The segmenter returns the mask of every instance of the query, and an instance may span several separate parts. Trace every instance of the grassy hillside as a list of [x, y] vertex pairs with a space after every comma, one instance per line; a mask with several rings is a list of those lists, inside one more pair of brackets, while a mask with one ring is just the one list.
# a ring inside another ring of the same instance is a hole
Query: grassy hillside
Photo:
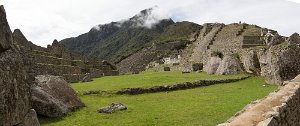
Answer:
[[183, 22], [178, 22], [167, 27], [165, 31], [157, 38], [154, 40], [153, 41], [153, 42], [158, 43], [171, 41], [184, 40], [189, 40], [189, 39], [193, 33], [196, 33], [199, 29], [200, 31], [201, 26], [197, 24], [190, 22], [185, 21]]
[[[234, 83], [220, 84], [192, 89], [168, 92], [136, 95], [113, 95], [109, 96], [97, 95], [88, 95], [80, 96], [81, 98], [87, 106], [84, 108], [61, 119], [41, 119], [40, 121], [42, 126], [121, 126], [144, 126], [148, 125], [150, 126], [155, 125], [159, 126], [174, 125], [193, 125], [212, 126], [225, 121], [246, 105], [252, 101], [263, 97], [277, 89], [277, 86], [263, 86], [265, 83], [263, 78], [259, 77], [252, 77], [248, 79]], [[155, 80], [158, 75], [165, 74], [163, 73], [148, 73], [150, 74], [132, 75], [115, 77], [111, 77], [110, 80], [118, 81], [114, 84], [104, 84], [109, 82], [105, 79], [96, 79], [93, 85], [101, 87], [103, 84], [103, 89], [115, 89], [117, 84], [127, 86], [125, 85], [132, 86], [130, 83], [125, 81], [131, 78], [133, 83], [136, 79], [135, 86], [148, 85], [148, 80]], [[113, 102], [120, 102], [126, 104], [129, 110], [117, 112], [113, 114], [101, 114], [96, 112], [96, 110], [104, 106], [111, 104]], [[192, 78], [198, 76], [198, 78], [210, 78], [209, 76], [202, 73], [198, 74], [195, 73], [189, 74], [177, 78], [173, 78], [173, 80], [179, 81], [185, 78]], [[166, 83], [163, 78], [170, 78], [165, 75], [158, 79], [162, 85]], [[80, 84], [74, 84], [73, 86], [76, 90], [80, 90]], [[147, 81], [142, 81], [140, 78], [143, 78]], [[175, 75], [178, 73], [172, 73]], [[219, 78], [216, 75], [215, 78]], [[222, 79], [224, 76], [220, 76]]]

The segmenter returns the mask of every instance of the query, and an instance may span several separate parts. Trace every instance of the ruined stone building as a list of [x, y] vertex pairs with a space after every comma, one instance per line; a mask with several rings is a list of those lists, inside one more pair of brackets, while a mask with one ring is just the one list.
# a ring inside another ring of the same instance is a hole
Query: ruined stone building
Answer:
[[82, 55], [76, 54], [71, 52], [62, 45], [56, 40], [50, 45], [46, 48], [38, 46], [28, 41], [19, 29], [16, 29], [13, 33], [13, 38], [17, 44], [33, 57], [35, 64], [35, 69], [36, 75], [44, 75], [48, 74], [49, 75], [62, 76], [69, 82], [74, 82], [81, 81], [83, 77], [84, 77], [86, 73], [91, 73], [91, 77], [98, 77], [105, 76], [118, 75], [118, 71], [117, 71], [116, 67], [109, 63], [96, 58], [92, 58], [86, 57]]

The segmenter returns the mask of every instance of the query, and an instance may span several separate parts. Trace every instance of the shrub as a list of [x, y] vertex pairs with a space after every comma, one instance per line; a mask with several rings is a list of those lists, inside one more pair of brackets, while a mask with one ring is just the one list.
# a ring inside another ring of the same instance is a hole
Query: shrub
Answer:
[[224, 54], [223, 56], [222, 52], [218, 51], [213, 51], [211, 54], [212, 57], [216, 57], [223, 58]]
[[236, 58], [240, 60], [240, 55], [237, 53], [232, 53], [231, 56]]

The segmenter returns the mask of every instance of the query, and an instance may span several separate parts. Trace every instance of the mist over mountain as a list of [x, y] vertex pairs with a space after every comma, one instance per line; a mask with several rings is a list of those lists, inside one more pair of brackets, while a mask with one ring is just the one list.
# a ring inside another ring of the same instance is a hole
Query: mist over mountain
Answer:
[[177, 28], [186, 23], [179, 24], [178, 27], [175, 22], [165, 14], [161, 14], [157, 13], [160, 12], [158, 6], [153, 8], [143, 10], [138, 14], [129, 19], [116, 22], [112, 22], [108, 24], [94, 26], [90, 31], [79, 36], [78, 37], [68, 38], [61, 41], [60, 42], [72, 51], [89, 56], [92, 56], [107, 60], [116, 63], [127, 57], [137, 51], [147, 46], [160, 41], [166, 41], [169, 39], [180, 39], [187, 38], [189, 33], [194, 31], [197, 27], [189, 27], [183, 30]]
[[132, 53], [142, 48], [146, 44], [152, 40], [158, 37], [164, 30], [168, 26], [175, 23], [170, 19], [156, 19], [156, 22], [147, 21], [148, 18], [153, 19], [151, 14], [153, 9], [148, 9], [142, 11], [138, 14], [131, 18], [130, 19], [117, 22], [112, 22], [108, 24], [98, 25], [92, 28], [89, 32], [74, 38], [70, 38], [62, 40], [61, 43], [65, 45], [68, 48], [76, 52], [91, 56], [94, 56], [105, 59], [115, 62], [119, 61], [123, 57]]

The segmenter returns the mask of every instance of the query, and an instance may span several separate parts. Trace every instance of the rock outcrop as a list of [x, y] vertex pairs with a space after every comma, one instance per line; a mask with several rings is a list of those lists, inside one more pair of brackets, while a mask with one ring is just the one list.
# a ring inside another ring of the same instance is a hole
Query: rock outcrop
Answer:
[[300, 44], [300, 37], [298, 33], [295, 33], [291, 35], [288, 39], [289, 44], [293, 45]]
[[[5, 11], [3, 6], [0, 6], [0, 55], [0, 113], [1, 117], [0, 118], [0, 126], [10, 126], [25, 123], [27, 116], [31, 113], [30, 108], [31, 110], [31, 103], [30, 99], [31, 95], [30, 87], [34, 80], [34, 74], [32, 70], [33, 65], [32, 64], [32, 59], [26, 54], [22, 48], [18, 48], [17, 44], [14, 44], [11, 31], [6, 19]], [[35, 125], [39, 125], [38, 123]], [[31, 117], [36, 118], [37, 117]]]
[[243, 70], [240, 63], [239, 59], [235, 58], [237, 57], [229, 56], [225, 56], [219, 66], [216, 72], [216, 74], [226, 75], [235, 74], [240, 74]]
[[242, 54], [244, 54], [243, 56], [243, 60], [242, 58], [244, 68], [247, 73], [250, 73], [256, 75], [260, 75], [260, 65], [258, 57], [256, 51], [252, 50], [245, 50], [247, 51]]
[[16, 126], [40, 126], [37, 116], [36, 111], [33, 109], [29, 110], [29, 111], [26, 115], [22, 123], [21, 123]]
[[208, 73], [209, 74], [215, 74], [222, 60], [221, 58], [217, 57], [211, 57], [208, 61], [204, 67], [204, 71]]
[[37, 85], [36, 86], [32, 88], [32, 97], [33, 107], [37, 112], [38, 114], [43, 115], [47, 117], [61, 117], [66, 114], [71, 112], [78, 108], [85, 106], [81, 101], [76, 95], [76, 93], [65, 80], [61, 77], [57, 76], [44, 75], [40, 75], [36, 77], [36, 81]]
[[289, 80], [296, 76], [300, 73], [300, 61], [299, 63], [300, 55], [300, 47], [297, 45], [286, 45], [280, 44], [282, 45], [278, 45], [270, 47], [265, 53], [265, 54], [261, 56], [260, 60], [261, 66], [261, 75], [265, 77], [266, 77], [266, 82], [272, 84], [282, 84], [284, 81]]
[[0, 29], [1, 27], [0, 32], [0, 52], [2, 52], [10, 48], [11, 48], [12, 42], [13, 44], [12, 34], [6, 18], [6, 14], [5, 10], [3, 6], [1, 6], [0, 9]]

